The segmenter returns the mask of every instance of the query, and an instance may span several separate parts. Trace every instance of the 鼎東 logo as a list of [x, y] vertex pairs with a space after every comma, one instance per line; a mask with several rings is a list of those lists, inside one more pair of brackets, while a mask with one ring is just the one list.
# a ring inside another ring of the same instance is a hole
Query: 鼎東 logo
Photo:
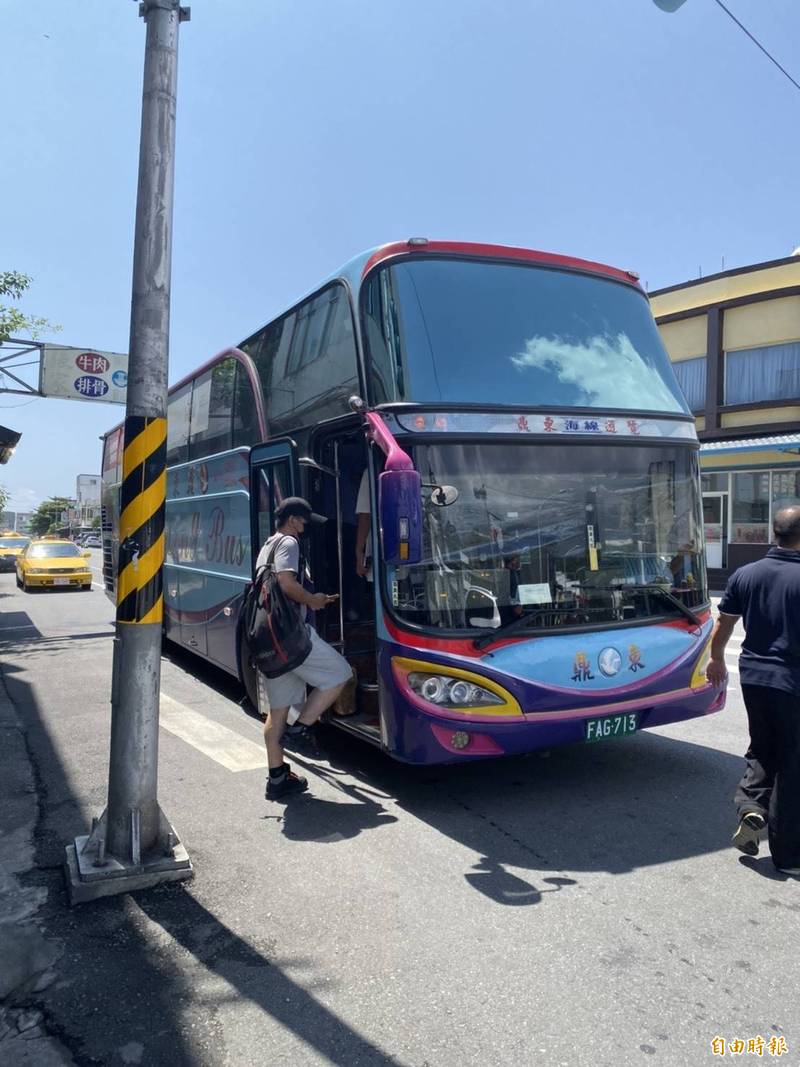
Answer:
[[598, 657], [598, 665], [602, 674], [607, 677], [612, 677], [618, 674], [622, 665], [622, 659], [621, 655], [614, 647], [608, 646], [601, 651]]

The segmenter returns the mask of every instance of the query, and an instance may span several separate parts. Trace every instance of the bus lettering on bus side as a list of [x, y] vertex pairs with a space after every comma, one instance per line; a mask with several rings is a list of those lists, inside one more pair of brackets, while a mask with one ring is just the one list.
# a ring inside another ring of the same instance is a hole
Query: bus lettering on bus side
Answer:
[[224, 535], [225, 523], [225, 514], [219, 506], [215, 506], [212, 510], [210, 516], [210, 528], [207, 541], [206, 556], [209, 562], [223, 562], [237, 567], [241, 565], [246, 557], [248, 546], [240, 535]]

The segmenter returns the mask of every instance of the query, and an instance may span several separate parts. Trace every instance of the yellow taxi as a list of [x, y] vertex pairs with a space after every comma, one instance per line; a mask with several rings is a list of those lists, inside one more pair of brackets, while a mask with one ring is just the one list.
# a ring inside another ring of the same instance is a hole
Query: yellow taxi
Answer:
[[16, 577], [17, 585], [27, 592], [34, 588], [79, 587], [85, 590], [90, 590], [92, 586], [92, 578], [87, 559], [91, 556], [91, 552], [82, 552], [74, 542], [50, 538], [33, 540], [20, 554], [16, 563]]
[[0, 571], [13, 571], [16, 565], [16, 561], [22, 550], [27, 547], [30, 542], [30, 538], [12, 531], [5, 531], [0, 534]]

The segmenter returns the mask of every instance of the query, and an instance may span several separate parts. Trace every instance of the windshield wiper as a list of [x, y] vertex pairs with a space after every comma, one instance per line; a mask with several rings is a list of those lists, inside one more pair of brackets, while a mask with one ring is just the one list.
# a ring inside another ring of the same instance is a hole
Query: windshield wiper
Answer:
[[535, 611], [519, 618], [514, 619], [496, 628], [491, 628], [490, 632], [482, 635], [473, 641], [473, 647], [480, 649], [484, 648], [495, 641], [502, 635], [507, 635], [526, 628], [527, 624], [536, 617], [546, 614], [563, 614], [556, 609], [552, 609], [548, 611]]
[[[473, 642], [473, 646], [478, 649], [484, 648], [496, 641], [500, 636], [507, 636], [525, 629], [536, 618], [546, 615], [563, 614], [563, 609], [556, 608], [534, 611], [520, 618], [515, 619], [476, 638]], [[699, 628], [702, 624], [698, 616], [678, 598], [662, 586], [656, 583], [642, 583], [640, 584], [623, 586], [624, 590], [637, 590], [655, 593], [667, 601], [694, 625]]]
[[624, 591], [632, 589], [658, 593], [662, 598], [666, 600], [697, 627], [701, 627], [701, 622], [698, 616], [684, 603], [665, 588], [657, 583], [640, 583], [642, 584], [627, 585], [623, 587]]

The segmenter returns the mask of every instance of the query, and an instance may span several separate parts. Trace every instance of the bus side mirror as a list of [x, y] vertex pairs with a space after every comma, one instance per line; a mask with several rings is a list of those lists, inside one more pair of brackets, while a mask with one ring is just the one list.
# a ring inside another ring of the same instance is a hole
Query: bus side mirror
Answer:
[[421, 477], [415, 469], [385, 470], [379, 477], [380, 520], [384, 559], [388, 565], [397, 566], [419, 563], [422, 555], [422, 530]]

